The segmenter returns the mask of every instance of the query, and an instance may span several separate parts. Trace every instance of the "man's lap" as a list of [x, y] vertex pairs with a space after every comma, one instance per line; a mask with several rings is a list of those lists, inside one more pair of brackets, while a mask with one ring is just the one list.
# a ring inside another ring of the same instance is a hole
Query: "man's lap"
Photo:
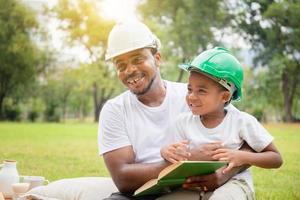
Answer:
[[[204, 194], [198, 191], [186, 190], [179, 190], [169, 194], [160, 197], [158, 200], [175, 200], [179, 199], [190, 200], [200, 200], [198, 199], [207, 200], [255, 200], [254, 195], [250, 188], [244, 180], [238, 180], [232, 179], [217, 189], [213, 192], [208, 192], [204, 193]], [[203, 195], [203, 197], [202, 198], [199, 196]]]
[[[213, 192], [207, 192], [203, 194], [202, 200], [230, 200], [234, 199], [239, 200], [253, 200], [255, 199], [254, 194], [251, 190], [250, 188], [244, 180], [240, 180], [232, 179], [217, 189]], [[155, 196], [149, 196], [136, 198], [129, 195], [125, 195], [120, 193], [114, 193], [109, 197], [104, 199], [107, 200], [155, 200], [153, 199], [162, 200], [198, 200], [202, 198], [200, 198], [201, 192], [189, 190], [180, 189], [178, 190], [173, 192], [159, 197]]]

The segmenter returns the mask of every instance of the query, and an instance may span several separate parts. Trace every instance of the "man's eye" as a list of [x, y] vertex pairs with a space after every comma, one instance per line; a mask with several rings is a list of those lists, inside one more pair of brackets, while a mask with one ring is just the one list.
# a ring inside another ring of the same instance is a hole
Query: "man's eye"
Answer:
[[126, 64], [125, 63], [121, 63], [116, 66], [116, 67], [119, 72], [123, 72], [126, 68]]
[[141, 64], [144, 60], [144, 58], [140, 56], [138, 57], [136, 57], [133, 61], [132, 63], [135, 64]]
[[187, 88], [188, 93], [190, 94], [192, 91], [192, 89], [191, 88]]

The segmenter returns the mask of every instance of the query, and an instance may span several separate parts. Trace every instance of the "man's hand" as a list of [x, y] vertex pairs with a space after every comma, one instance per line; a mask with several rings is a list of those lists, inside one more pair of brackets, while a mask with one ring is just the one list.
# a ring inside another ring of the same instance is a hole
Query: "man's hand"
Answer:
[[189, 177], [185, 182], [182, 187], [186, 189], [194, 189], [196, 188], [206, 192], [207, 191], [214, 191], [214, 190], [222, 185], [233, 176], [230, 173], [224, 174], [221, 172], [227, 167], [223, 167], [218, 170], [215, 173], [206, 175]]
[[179, 161], [188, 160], [191, 154], [188, 150], [188, 143], [190, 143], [186, 140], [182, 140], [182, 141], [172, 144], [166, 146], [161, 149], [161, 156], [166, 160], [172, 163], [175, 163]]
[[211, 157], [214, 155], [215, 150], [216, 150], [223, 147], [222, 142], [212, 142], [214, 143], [210, 143], [196, 147], [190, 150], [191, 156], [190, 155], [189, 160], [200, 160], [204, 161], [215, 160]]

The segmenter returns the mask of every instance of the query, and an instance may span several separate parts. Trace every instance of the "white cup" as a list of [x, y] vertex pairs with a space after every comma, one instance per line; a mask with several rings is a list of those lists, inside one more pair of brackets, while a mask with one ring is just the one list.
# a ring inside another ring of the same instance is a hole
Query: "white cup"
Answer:
[[21, 176], [22, 181], [19, 182], [28, 183], [30, 184], [29, 189], [29, 190], [36, 187], [46, 185], [44, 184], [49, 184], [49, 181], [44, 178], [46, 177], [40, 176]]
[[30, 186], [30, 184], [28, 183], [15, 183], [13, 184], [12, 185], [12, 190], [13, 190], [15, 194], [22, 194], [28, 191], [28, 190]]

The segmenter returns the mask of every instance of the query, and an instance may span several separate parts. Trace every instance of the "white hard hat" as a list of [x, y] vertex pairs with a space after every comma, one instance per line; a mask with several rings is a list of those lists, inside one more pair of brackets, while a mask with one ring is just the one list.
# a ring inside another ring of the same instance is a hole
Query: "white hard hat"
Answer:
[[107, 51], [105, 57], [106, 61], [117, 56], [140, 48], [149, 47], [159, 49], [161, 46], [160, 40], [154, 35], [146, 25], [138, 21], [132, 21], [130, 22], [125, 22], [116, 24], [111, 31], [108, 38]]

